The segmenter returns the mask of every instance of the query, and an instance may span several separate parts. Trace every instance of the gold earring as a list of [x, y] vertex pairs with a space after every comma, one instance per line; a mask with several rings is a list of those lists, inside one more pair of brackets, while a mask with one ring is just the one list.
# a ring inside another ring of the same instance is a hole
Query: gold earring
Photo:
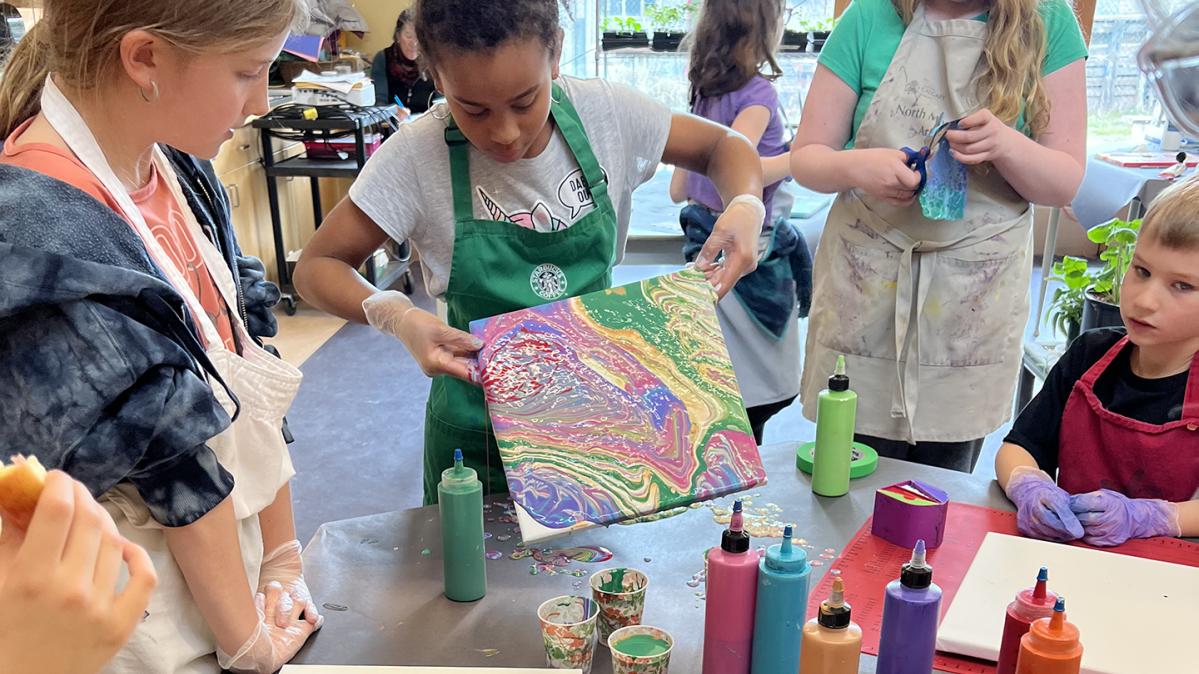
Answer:
[[152, 93], [149, 97], [142, 88], [138, 87], [139, 94], [145, 103], [152, 103], [158, 100], [160, 93], [156, 81], [151, 80], [151, 89]]

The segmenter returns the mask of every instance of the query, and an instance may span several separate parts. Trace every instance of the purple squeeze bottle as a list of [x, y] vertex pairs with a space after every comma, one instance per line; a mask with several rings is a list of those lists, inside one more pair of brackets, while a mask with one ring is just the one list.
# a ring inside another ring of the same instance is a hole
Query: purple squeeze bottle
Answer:
[[710, 550], [707, 557], [707, 589], [702, 670], [703, 674], [750, 674], [758, 572], [759, 555], [750, 551], [750, 537], [744, 530], [741, 500], [736, 500], [729, 528], [723, 532], [721, 545]]
[[876, 670], [876, 674], [928, 674], [932, 671], [942, 590], [932, 582], [932, 567], [925, 562], [925, 545], [922, 539], [917, 541], [910, 562], [902, 567], [901, 576], [887, 585]]

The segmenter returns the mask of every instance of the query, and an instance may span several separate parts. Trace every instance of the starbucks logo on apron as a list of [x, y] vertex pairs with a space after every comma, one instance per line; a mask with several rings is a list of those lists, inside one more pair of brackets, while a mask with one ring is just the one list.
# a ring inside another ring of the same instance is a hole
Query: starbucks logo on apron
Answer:
[[537, 296], [548, 301], [560, 298], [566, 294], [567, 284], [567, 279], [564, 273], [558, 266], [551, 263], [545, 263], [536, 267], [531, 274], [530, 281], [532, 289]]

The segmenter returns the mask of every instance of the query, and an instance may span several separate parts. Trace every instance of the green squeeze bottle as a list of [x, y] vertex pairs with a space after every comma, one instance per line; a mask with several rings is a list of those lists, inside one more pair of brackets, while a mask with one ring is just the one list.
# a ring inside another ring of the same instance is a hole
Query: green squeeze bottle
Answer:
[[461, 602], [475, 601], [486, 595], [485, 547], [484, 542], [482, 485], [475, 470], [464, 466], [461, 449], [456, 449], [454, 455], [454, 467], [443, 471], [438, 491], [443, 551], [444, 593], [448, 599]]
[[829, 379], [828, 387], [819, 394], [817, 409], [816, 434], [813, 456], [812, 491], [818, 495], [834, 497], [848, 493], [856, 416], [857, 393], [850, 391], [844, 355], [838, 355], [834, 373]]

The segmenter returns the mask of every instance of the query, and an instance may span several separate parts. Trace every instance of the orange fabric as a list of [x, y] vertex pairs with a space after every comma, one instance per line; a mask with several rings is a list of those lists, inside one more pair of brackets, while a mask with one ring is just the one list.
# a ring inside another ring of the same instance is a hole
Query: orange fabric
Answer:
[[[150, 230], [200, 301], [202, 307], [214, 324], [226, 348], [237, 352], [230, 311], [204, 261], [197, 243], [188, 228], [181, 205], [176, 201], [162, 174], [155, 169], [148, 184], [130, 195], [145, 219]], [[120, 215], [120, 206], [98, 179], [70, 152], [49, 144], [33, 143], [18, 145], [14, 142], [28, 126], [28, 121], [15, 131], [5, 143], [0, 156], [0, 162], [36, 171], [71, 185], [91, 195]]]

